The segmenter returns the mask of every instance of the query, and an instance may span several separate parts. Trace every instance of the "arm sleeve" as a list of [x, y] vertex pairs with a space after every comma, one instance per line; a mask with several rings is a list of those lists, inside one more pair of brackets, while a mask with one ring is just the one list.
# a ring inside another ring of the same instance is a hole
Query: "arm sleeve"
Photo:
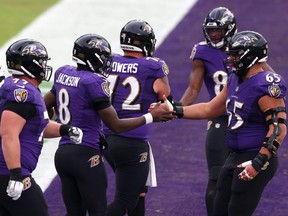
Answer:
[[20, 103], [9, 101], [8, 100], [4, 106], [4, 110], [8, 110], [16, 113], [22, 117], [26, 120], [28, 120], [36, 115], [37, 111], [36, 106], [34, 104], [28, 103]]
[[97, 100], [94, 100], [94, 108], [98, 111], [108, 107], [111, 105], [109, 98], [105, 97], [101, 98], [97, 98]]

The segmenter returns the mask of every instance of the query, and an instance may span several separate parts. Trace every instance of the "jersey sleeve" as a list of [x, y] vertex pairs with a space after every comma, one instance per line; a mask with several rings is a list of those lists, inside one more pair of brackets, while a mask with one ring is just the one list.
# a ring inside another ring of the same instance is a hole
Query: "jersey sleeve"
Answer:
[[151, 73], [151, 74], [157, 78], [161, 78], [168, 75], [169, 73], [169, 68], [165, 61], [159, 58], [153, 57], [146, 57], [146, 65], [148, 69]]
[[287, 90], [287, 86], [285, 81], [283, 77], [281, 75], [271, 72], [265, 72], [261, 75], [261, 79], [259, 80], [260, 86], [260, 91], [261, 91], [263, 95], [269, 95], [270, 97], [277, 98], [284, 98], [286, 94]]
[[87, 87], [88, 97], [90, 97], [94, 102], [97, 101], [106, 100], [110, 98], [109, 82], [108, 84], [108, 82], [104, 77], [96, 75], [98, 76], [91, 77], [91, 79], [87, 80]]
[[205, 48], [207, 45], [207, 43], [205, 42], [201, 42], [196, 44], [195, 44], [193, 48], [192, 49], [191, 53], [190, 58], [192, 61], [196, 59], [203, 59], [203, 54], [205, 54]]

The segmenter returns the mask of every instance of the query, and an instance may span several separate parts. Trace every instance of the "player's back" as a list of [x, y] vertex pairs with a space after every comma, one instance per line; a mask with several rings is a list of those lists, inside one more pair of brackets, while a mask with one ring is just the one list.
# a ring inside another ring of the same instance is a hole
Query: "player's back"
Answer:
[[[119, 118], [136, 117], [140, 116], [146, 113], [149, 108], [150, 104], [157, 101], [157, 96], [153, 89], [153, 85], [156, 79], [164, 77], [166, 75], [163, 71], [163, 67], [167, 67], [166, 63], [161, 59], [148, 57], [140, 58], [127, 57], [115, 54], [113, 59], [112, 72], [108, 78], [111, 95], [111, 101], [118, 114]], [[147, 125], [141, 127], [125, 133], [121, 133], [122, 136], [144, 139], [148, 139], [149, 128]], [[110, 133], [112, 132], [106, 129], [106, 133]]]
[[[64, 124], [68, 124], [82, 128], [83, 134], [83, 145], [85, 145], [98, 149], [99, 136], [102, 132], [103, 126], [102, 122], [95, 108], [95, 101], [102, 99], [109, 96], [108, 84], [106, 80], [103, 76], [87, 71], [79, 70], [75, 67], [66, 65], [66, 66], [61, 67], [55, 72], [54, 87], [56, 91], [56, 98], [59, 115], [59, 121]], [[70, 139], [65, 137], [61, 139], [60, 144], [71, 143]]]

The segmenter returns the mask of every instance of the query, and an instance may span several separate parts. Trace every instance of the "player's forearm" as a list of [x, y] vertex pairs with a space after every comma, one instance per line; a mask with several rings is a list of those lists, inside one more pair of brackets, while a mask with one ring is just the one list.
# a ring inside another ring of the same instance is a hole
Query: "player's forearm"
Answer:
[[187, 106], [193, 103], [197, 98], [198, 92], [194, 91], [189, 88], [187, 88], [187, 89], [184, 93], [181, 99], [180, 100], [181, 103], [185, 106]]

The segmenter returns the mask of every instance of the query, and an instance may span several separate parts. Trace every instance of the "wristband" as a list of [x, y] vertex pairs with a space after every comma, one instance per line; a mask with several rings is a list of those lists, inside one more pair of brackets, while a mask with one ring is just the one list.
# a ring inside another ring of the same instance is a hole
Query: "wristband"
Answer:
[[68, 135], [69, 131], [71, 127], [71, 126], [66, 124], [62, 124], [59, 129], [59, 132], [61, 136], [66, 135]]
[[183, 110], [183, 106], [174, 106], [174, 111], [176, 111], [176, 116], [179, 118], [183, 118], [184, 115]]
[[21, 168], [16, 168], [8, 170], [10, 171], [10, 180], [21, 181], [22, 181], [22, 172]]
[[147, 125], [148, 124], [149, 124], [153, 122], [153, 117], [151, 113], [148, 113], [143, 115], [145, 119]]
[[252, 160], [252, 165], [257, 172], [260, 172], [261, 170], [265, 170], [269, 164], [268, 160], [268, 156], [264, 154], [260, 153], [258, 153], [256, 157]]

